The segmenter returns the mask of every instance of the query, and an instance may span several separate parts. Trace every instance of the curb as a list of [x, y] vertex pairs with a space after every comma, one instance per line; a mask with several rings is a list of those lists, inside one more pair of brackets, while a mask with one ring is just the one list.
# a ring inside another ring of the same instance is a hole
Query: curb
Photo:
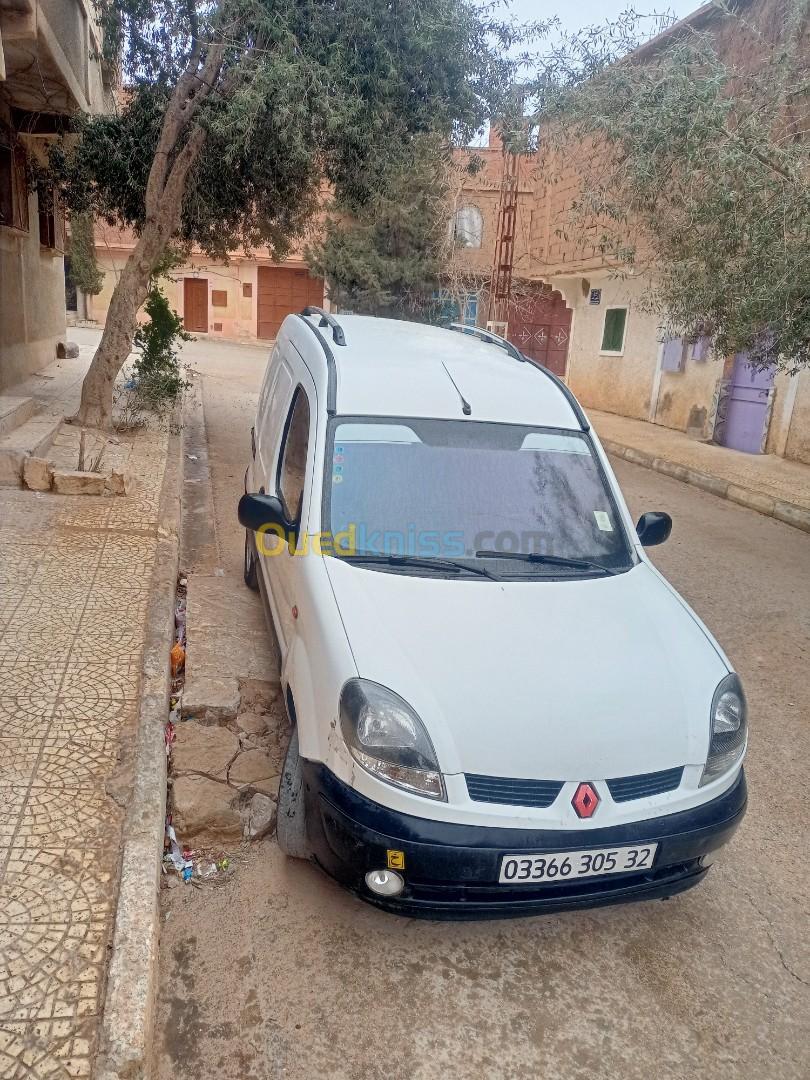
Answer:
[[176, 586], [179, 563], [178, 525], [180, 518], [182, 466], [180, 433], [169, 436], [166, 467], [159, 509], [156, 553], [146, 620], [141, 690], [134, 762], [134, 786], [124, 825], [120, 881], [95, 1075], [98, 1080], [144, 1080], [149, 1076], [157, 978], [159, 926], [159, 893], [165, 820], [166, 788], [166, 762], [164, 732], [169, 706], [170, 676], [170, 649], [174, 639]]
[[650, 469], [686, 483], [703, 491], [728, 500], [806, 532], [810, 533], [810, 509], [800, 505], [787, 502], [741, 486], [707, 473], [701, 472], [654, 455], [607, 439], [601, 439], [602, 445], [609, 454]]

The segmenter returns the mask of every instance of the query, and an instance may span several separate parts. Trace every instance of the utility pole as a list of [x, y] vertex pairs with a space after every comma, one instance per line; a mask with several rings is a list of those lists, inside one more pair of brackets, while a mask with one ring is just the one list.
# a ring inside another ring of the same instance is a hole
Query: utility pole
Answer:
[[519, 180], [519, 156], [504, 147], [502, 173], [495, 245], [488, 308], [487, 329], [502, 336], [507, 337], [514, 259], [514, 248], [517, 223], [517, 211]]

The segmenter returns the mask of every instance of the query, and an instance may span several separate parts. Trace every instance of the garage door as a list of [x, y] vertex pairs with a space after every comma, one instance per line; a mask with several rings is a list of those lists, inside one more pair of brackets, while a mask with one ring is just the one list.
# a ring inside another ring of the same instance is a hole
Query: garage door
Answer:
[[257, 336], [261, 339], [274, 339], [283, 320], [290, 312], [299, 312], [308, 305], [323, 305], [323, 280], [310, 277], [307, 270], [271, 267], [259, 267], [258, 272], [257, 320]]

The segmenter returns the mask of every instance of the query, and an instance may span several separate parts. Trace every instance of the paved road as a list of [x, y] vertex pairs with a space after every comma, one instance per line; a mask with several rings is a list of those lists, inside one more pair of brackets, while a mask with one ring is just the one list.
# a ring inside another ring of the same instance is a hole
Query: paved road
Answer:
[[[677, 523], [670, 543], [655, 551], [655, 560], [720, 638], [746, 683], [752, 715], [749, 814], [728, 855], [700, 888], [670, 901], [501, 923], [447, 924], [408, 921], [378, 912], [351, 898], [308, 865], [287, 862], [269, 840], [241, 862], [232, 882], [217, 891], [173, 890], [161, 940], [160, 1030], [156, 1047], [160, 1078], [307, 1078], [541, 1078], [545, 1080], [647, 1080], [651, 1077], [804, 1080], [810, 1075], [810, 953], [808, 949], [808, 758], [810, 754], [810, 536], [625, 462], [616, 470], [634, 513], [647, 509], [668, 509]], [[242, 540], [232, 518], [246, 456], [252, 406], [264, 358], [258, 350], [220, 347], [195, 364], [203, 373], [217, 531], [223, 564], [237, 570]]]

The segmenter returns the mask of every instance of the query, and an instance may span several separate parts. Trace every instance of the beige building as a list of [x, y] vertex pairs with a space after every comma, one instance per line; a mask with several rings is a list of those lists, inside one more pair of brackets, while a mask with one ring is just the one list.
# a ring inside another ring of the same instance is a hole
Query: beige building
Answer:
[[[564, 371], [567, 381], [584, 405], [662, 425], [750, 453], [767, 452], [810, 464], [810, 371], [791, 377], [781, 373], [752, 371], [744, 356], [712, 356], [701, 342], [664, 341], [659, 319], [644, 309], [643, 298], [651, 282], [643, 274], [621, 273], [607, 265], [591, 242], [589, 230], [572, 236], [566, 226], [570, 205], [580, 195], [576, 157], [569, 153], [565, 167], [541, 153], [535, 161], [529, 277], [540, 279], [563, 295], [571, 314], [570, 344]], [[721, 52], [732, 52], [743, 65], [750, 55], [761, 55], [761, 41], [773, 41], [776, 48], [783, 23], [779, 17], [781, 0], [741, 0], [747, 21], [756, 28], [749, 38], [709, 3], [638, 51], [639, 60], [688, 25], [714, 34]]]
[[[324, 282], [312, 276], [302, 254], [296, 251], [283, 263], [273, 262], [267, 249], [259, 249], [248, 256], [235, 254], [225, 263], [210, 259], [200, 251], [194, 252], [188, 262], [172, 271], [160, 284], [173, 308], [182, 316], [186, 329], [194, 334], [239, 341], [256, 342], [274, 339], [282, 320], [289, 312], [324, 303]], [[104, 323], [111, 295], [122, 269], [135, 245], [133, 234], [98, 223], [96, 227], [96, 258], [104, 279], [102, 291], [96, 296], [78, 297], [79, 317]]]
[[45, 157], [49, 140], [62, 129], [66, 116], [77, 111], [101, 112], [110, 99], [112, 73], [91, 57], [100, 44], [91, 0], [18, 0], [0, 3], [0, 391], [55, 359], [57, 343], [65, 338], [64, 217], [52, 190], [43, 185], [30, 188], [30, 164]]

